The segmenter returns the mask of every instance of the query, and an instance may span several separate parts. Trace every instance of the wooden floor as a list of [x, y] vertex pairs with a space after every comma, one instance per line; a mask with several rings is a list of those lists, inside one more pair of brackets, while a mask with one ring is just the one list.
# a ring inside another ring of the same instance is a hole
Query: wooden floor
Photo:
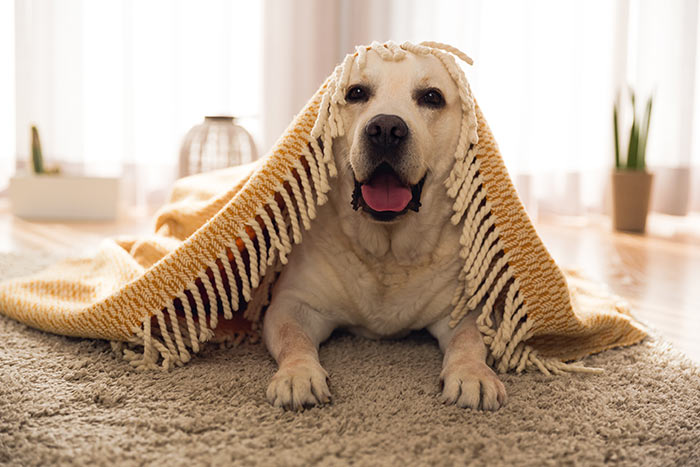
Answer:
[[[694, 360], [700, 362], [700, 216], [680, 218], [655, 215], [649, 221], [649, 232], [645, 236], [617, 233], [612, 233], [607, 218], [599, 217], [566, 219], [559, 217], [538, 221], [537, 228], [549, 250], [560, 265], [579, 269], [590, 276], [603, 281], [615, 292], [630, 301], [634, 315], [644, 323], [654, 328]], [[103, 237], [148, 232], [151, 226], [150, 213], [122, 218], [112, 223], [62, 223], [30, 222], [12, 217], [6, 199], [0, 198], [0, 252], [17, 252], [50, 248], [68, 251], [96, 246]]]
[[581, 220], [550, 219], [538, 223], [538, 231], [554, 258], [561, 266], [581, 269], [590, 276], [607, 283], [610, 289], [630, 302], [633, 315], [645, 324], [657, 330], [668, 340], [694, 360], [700, 363], [700, 217], [676, 218], [668, 216], [654, 215], [649, 221], [648, 232], [645, 236], [612, 232], [608, 218], [596, 218]]

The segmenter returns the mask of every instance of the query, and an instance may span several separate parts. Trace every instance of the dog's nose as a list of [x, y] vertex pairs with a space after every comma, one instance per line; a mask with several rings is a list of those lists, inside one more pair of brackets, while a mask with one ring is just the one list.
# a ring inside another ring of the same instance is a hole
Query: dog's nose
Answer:
[[369, 120], [365, 128], [366, 135], [372, 144], [382, 149], [390, 149], [399, 145], [409, 133], [408, 127], [403, 119], [395, 115], [379, 114]]

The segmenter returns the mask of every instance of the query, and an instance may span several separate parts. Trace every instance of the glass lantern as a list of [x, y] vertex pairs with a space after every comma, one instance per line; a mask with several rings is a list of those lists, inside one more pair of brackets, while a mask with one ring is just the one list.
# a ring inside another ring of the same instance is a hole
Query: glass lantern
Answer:
[[257, 151], [252, 136], [241, 126], [237, 124], [235, 118], [231, 116], [206, 116], [203, 122], [190, 129], [186, 135], [180, 150], [179, 171], [180, 177], [252, 162], [257, 159]]

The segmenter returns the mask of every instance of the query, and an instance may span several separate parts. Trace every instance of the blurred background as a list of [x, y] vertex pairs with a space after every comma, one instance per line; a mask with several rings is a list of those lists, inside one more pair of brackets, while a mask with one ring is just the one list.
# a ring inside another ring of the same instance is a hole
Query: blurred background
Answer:
[[[698, 69], [698, 3], [693, 0], [603, 0], [585, 1], [563, 0], [277, 0], [251, 1], [201, 0], [19, 0], [0, 2], [0, 196], [6, 192], [10, 176], [28, 167], [30, 156], [30, 125], [37, 124], [47, 162], [87, 174], [120, 177], [127, 189], [122, 191], [127, 206], [137, 209], [162, 202], [178, 172], [180, 148], [189, 129], [209, 115], [231, 115], [252, 135], [260, 155], [266, 153], [291, 119], [338, 62], [358, 44], [389, 40], [436, 40], [455, 45], [474, 58], [474, 66], [466, 69], [467, 77], [501, 147], [505, 159], [532, 217], [549, 213], [578, 216], [609, 211], [609, 174], [614, 164], [612, 112], [617, 95], [631, 86], [641, 102], [653, 93], [654, 103], [646, 159], [655, 175], [652, 210], [681, 217], [700, 209], [700, 140], [695, 137], [700, 121], [700, 73]], [[632, 112], [621, 110], [621, 120], [629, 123]]]

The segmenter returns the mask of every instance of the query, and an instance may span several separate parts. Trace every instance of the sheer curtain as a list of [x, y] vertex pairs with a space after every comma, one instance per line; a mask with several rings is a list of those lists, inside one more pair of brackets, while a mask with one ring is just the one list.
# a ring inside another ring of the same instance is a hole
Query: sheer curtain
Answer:
[[[698, 9], [696, 0], [681, 0], [674, 2], [637, 1], [515, 0], [337, 0], [333, 1], [311, 0], [293, 3], [311, 12], [286, 21], [288, 4], [285, 0], [266, 0], [265, 19], [277, 27], [266, 30], [266, 37], [284, 38], [285, 47], [266, 51], [266, 70], [274, 69], [276, 92], [293, 97], [282, 104], [286, 115], [291, 115], [353, 45], [378, 40], [438, 40], [456, 45], [475, 59], [475, 65], [465, 70], [480, 104], [493, 129], [511, 173], [532, 216], [540, 212], [577, 215], [606, 210], [609, 175], [613, 162], [612, 127], [612, 105], [619, 91], [632, 86], [641, 97], [653, 92], [655, 101], [648, 147], [648, 163], [656, 175], [653, 205], [659, 211], [684, 215], [690, 207], [700, 209], [700, 142], [694, 138], [700, 117], [700, 73], [696, 73]], [[266, 119], [264, 144], [268, 145], [283, 128], [282, 122]], [[303, 89], [278, 78], [301, 69], [307, 75]], [[278, 58], [293, 50], [296, 55], [289, 64]], [[266, 114], [280, 108], [280, 100], [274, 99], [275, 105], [265, 107]]]
[[621, 77], [618, 37], [615, 29], [621, 22], [617, 3], [606, 1], [554, 1], [529, 2], [509, 1], [437, 2], [434, 7], [414, 3], [419, 10], [412, 20], [393, 25], [398, 35], [417, 40], [433, 36], [436, 40], [457, 44], [475, 59], [475, 67], [466, 70], [476, 96], [494, 132], [508, 167], [531, 214], [541, 210], [570, 214], [581, 214], [591, 207], [600, 206], [606, 178], [600, 176], [612, 162], [611, 141], [611, 104]]
[[186, 131], [206, 115], [227, 114], [242, 117], [241, 123], [259, 139], [260, 125], [262, 4], [258, 2], [230, 2], [226, 0], [185, 1], [83, 0], [33, 0], [15, 2], [16, 49], [16, 152], [19, 165], [28, 160], [30, 124], [36, 123], [40, 131], [45, 155], [69, 170], [74, 167], [91, 174], [124, 176], [129, 205], [143, 205], [152, 197], [161, 198], [175, 176], [179, 146]]
[[613, 162], [611, 107], [618, 92], [631, 84], [642, 98], [653, 92], [655, 101], [647, 160], [656, 175], [653, 206], [664, 213], [685, 214], [690, 209], [700, 210], [700, 139], [700, 110], [697, 1], [609, 0], [292, 0], [231, 1], [158, 0], [34, 0], [0, 4], [0, 58], [11, 67], [0, 67], [0, 100], [11, 103], [0, 107], [0, 191], [16, 164], [28, 160], [30, 123], [39, 125], [47, 157], [81, 166], [91, 173], [123, 174], [132, 188], [132, 202], [138, 204], [167, 189], [175, 173], [178, 147], [186, 130], [208, 113], [229, 113], [244, 117], [242, 122], [254, 135], [264, 153], [333, 67], [355, 44], [387, 40], [436, 40], [452, 43], [474, 57], [475, 65], [465, 70], [480, 104], [495, 133], [508, 166], [532, 215], [547, 212], [578, 214], [605, 211], [609, 171]]
[[0, 125], [0, 193], [14, 167], [15, 143], [15, 107], [14, 84], [15, 79], [14, 12], [14, 2], [0, 2]]

